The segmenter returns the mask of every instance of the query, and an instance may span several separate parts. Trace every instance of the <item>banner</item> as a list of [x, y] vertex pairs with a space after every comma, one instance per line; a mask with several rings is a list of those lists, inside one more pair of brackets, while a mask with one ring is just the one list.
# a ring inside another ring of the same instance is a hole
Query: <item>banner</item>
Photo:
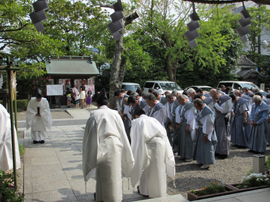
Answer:
[[[95, 86], [93, 85], [88, 85], [84, 87], [86, 87], [86, 93], [90, 90], [92, 93], [93, 96], [95, 93]], [[88, 95], [88, 94], [87, 93], [87, 95]]]
[[63, 85], [61, 84], [57, 85], [47, 85], [46, 88], [47, 92], [47, 96], [62, 96], [63, 94]]

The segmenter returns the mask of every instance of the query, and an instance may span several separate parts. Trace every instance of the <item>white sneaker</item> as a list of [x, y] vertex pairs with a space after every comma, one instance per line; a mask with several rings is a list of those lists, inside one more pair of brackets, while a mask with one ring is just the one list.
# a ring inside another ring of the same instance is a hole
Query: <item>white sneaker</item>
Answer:
[[185, 162], [190, 162], [194, 159], [191, 158], [189, 159], [185, 159]]
[[209, 165], [205, 164], [200, 167], [203, 169], [208, 169], [209, 167]]

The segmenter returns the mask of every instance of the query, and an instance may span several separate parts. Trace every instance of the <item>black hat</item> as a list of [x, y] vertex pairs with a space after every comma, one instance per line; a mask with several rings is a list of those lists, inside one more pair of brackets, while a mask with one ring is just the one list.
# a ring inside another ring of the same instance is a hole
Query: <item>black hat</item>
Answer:
[[102, 105], [105, 103], [103, 102], [104, 100], [107, 101], [108, 100], [105, 89], [103, 88], [100, 92], [97, 97], [97, 104]]
[[37, 89], [36, 94], [36, 98], [42, 98], [42, 93], [41, 89]]

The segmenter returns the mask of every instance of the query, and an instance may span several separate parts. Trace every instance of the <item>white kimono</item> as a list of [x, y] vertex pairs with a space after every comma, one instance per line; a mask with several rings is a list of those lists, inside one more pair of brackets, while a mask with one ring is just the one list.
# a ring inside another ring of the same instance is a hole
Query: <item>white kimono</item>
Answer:
[[133, 170], [131, 172], [131, 183], [133, 188], [140, 179], [140, 184], [139, 188], [142, 195], [147, 195], [150, 197], [159, 197], [166, 196], [167, 186], [167, 182], [166, 173], [169, 177], [174, 178], [175, 174], [175, 161], [171, 146], [169, 142], [165, 128], [154, 118], [145, 115], [141, 115], [139, 118], [132, 121], [131, 134], [131, 144], [133, 155], [134, 155], [135, 163]]
[[134, 160], [129, 142], [127, 137], [122, 119], [116, 110], [109, 109], [107, 106], [103, 105], [99, 109], [92, 112], [87, 122], [85, 129], [83, 141], [83, 157], [82, 161], [83, 165], [83, 173], [85, 182], [96, 175], [96, 201], [122, 201], [122, 171], [127, 178], [129, 176], [134, 164]]
[[[6, 109], [4, 108], [2, 104], [0, 104], [0, 170], [4, 171], [9, 170], [13, 168], [13, 164], [12, 147], [11, 127], [10, 116]], [[21, 167], [20, 157], [17, 136], [15, 128], [14, 129], [14, 133], [16, 160], [16, 167], [17, 169]]]
[[[40, 102], [37, 101], [35, 97], [32, 97], [28, 104], [27, 108], [26, 119], [27, 128], [28, 130], [31, 126], [31, 131], [32, 139], [35, 140], [39, 141], [40, 140], [44, 140], [44, 137], [46, 137], [46, 126], [50, 131], [52, 124], [52, 119], [50, 111], [49, 104], [46, 98], [42, 97]], [[41, 108], [40, 109], [40, 115], [42, 116], [36, 116], [37, 112], [37, 107]]]

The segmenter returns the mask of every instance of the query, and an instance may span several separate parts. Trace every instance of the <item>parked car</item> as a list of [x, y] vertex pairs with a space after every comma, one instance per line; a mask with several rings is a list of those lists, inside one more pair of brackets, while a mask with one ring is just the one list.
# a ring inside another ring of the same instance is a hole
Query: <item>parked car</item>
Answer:
[[214, 87], [208, 86], [190, 86], [186, 88], [183, 90], [188, 90], [189, 88], [193, 88], [195, 91], [200, 88], [201, 89], [204, 91], [208, 91], [208, 92]]
[[245, 87], [248, 87], [250, 90], [250, 88], [254, 88], [261, 89], [258, 86], [251, 82], [245, 81], [220, 81], [217, 87], [217, 88], [221, 88], [221, 85], [224, 85], [226, 87], [230, 86], [233, 89], [231, 90], [241, 89]]
[[146, 81], [143, 88], [144, 90], [144, 92], [149, 92], [147, 91], [151, 88], [155, 90], [157, 90], [162, 89], [164, 92], [169, 91], [171, 94], [172, 90], [176, 90], [180, 93], [184, 92], [183, 91], [181, 87], [176, 83], [171, 81]]
[[122, 85], [121, 89], [124, 89], [126, 91], [131, 90], [135, 92], [136, 92], [137, 89], [140, 88], [140, 84], [136, 83], [127, 82], [123, 82]]

